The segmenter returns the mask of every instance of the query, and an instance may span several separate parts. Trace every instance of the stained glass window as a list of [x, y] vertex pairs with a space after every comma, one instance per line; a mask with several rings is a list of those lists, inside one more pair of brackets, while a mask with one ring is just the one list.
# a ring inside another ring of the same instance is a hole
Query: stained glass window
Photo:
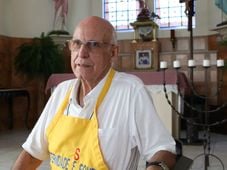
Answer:
[[139, 5], [138, 0], [103, 0], [103, 14], [104, 18], [111, 22], [117, 31], [125, 31], [134, 29], [129, 24], [135, 21], [139, 12]]
[[[139, 13], [139, 4], [138, 0], [103, 0], [103, 17], [109, 21], [110, 21], [117, 31], [126, 31], [134, 29], [129, 24], [135, 21], [136, 21], [137, 16]], [[154, 11], [161, 19], [154, 20], [159, 26], [160, 29], [178, 29], [187, 28], [188, 24], [188, 18], [185, 13], [185, 3], [180, 3], [180, 0], [154, 0], [154, 10], [150, 10], [151, 12]], [[195, 17], [193, 16], [192, 24], [194, 28], [195, 26]]]
[[[188, 26], [188, 18], [185, 12], [185, 3], [180, 3], [180, 1], [178, 0], [154, 0], [154, 5], [155, 13], [161, 17], [162, 18], [158, 20], [155, 22], [159, 25], [160, 29], [180, 29], [187, 28]], [[193, 15], [192, 22], [193, 28], [195, 25], [195, 18]]]

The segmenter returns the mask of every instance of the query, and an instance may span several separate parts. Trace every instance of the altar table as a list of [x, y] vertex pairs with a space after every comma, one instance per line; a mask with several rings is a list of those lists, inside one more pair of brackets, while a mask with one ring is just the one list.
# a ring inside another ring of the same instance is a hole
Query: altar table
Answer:
[[[159, 116], [168, 130], [175, 138], [179, 138], [179, 131], [180, 125], [179, 120], [180, 120], [177, 114], [173, 111], [171, 107], [168, 103], [165, 96], [163, 89], [163, 72], [161, 71], [156, 72], [154, 71], [135, 71], [133, 72], [126, 72], [132, 74], [133, 74], [139, 77], [144, 83], [147, 89], [153, 100], [156, 109]], [[183, 94], [187, 94], [190, 93], [187, 79], [184, 73], [173, 71], [175, 70], [168, 70], [165, 74], [165, 80], [168, 97], [170, 100], [174, 105], [178, 111], [182, 112], [183, 110], [183, 103], [180, 98], [177, 94], [178, 92], [178, 88], [177, 83], [179, 86], [179, 88]], [[75, 78], [74, 74], [70, 73], [65, 73], [67, 74], [52, 74], [49, 78], [46, 85], [46, 90], [45, 88], [46, 94], [49, 90], [53, 91], [56, 86], [62, 81]]]

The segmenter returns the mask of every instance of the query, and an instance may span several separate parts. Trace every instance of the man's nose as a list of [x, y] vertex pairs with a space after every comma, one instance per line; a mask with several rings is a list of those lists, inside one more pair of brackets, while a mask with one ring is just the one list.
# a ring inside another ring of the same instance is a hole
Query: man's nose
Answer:
[[88, 49], [86, 45], [84, 44], [82, 44], [79, 50], [78, 55], [80, 57], [84, 58], [89, 57]]

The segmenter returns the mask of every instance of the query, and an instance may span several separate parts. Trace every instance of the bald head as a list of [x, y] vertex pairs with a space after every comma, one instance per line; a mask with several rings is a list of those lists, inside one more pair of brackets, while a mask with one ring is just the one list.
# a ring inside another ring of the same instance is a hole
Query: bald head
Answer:
[[87, 42], [86, 35], [95, 35], [101, 37], [103, 42], [107, 42], [113, 44], [117, 44], [117, 39], [115, 30], [113, 26], [106, 20], [102, 18], [95, 16], [90, 16], [79, 22], [79, 23], [76, 27], [73, 38], [79, 38], [76, 36], [81, 35], [85, 36], [84, 37]]

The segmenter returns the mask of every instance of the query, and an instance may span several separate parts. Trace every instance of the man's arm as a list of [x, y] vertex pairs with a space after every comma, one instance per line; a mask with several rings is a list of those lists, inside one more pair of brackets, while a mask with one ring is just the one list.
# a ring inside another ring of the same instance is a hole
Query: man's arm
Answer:
[[[176, 161], [176, 155], [168, 151], [166, 151], [162, 150], [164, 151], [159, 151], [155, 154], [154, 155], [148, 162], [154, 162], [158, 161], [165, 162], [165, 163], [170, 170], [172, 170], [174, 168]], [[148, 167], [147, 166], [147, 170], [161, 170], [161, 168], [157, 166], [153, 165]]]
[[42, 161], [36, 158], [35, 158], [27, 152], [24, 149], [20, 154], [12, 168], [12, 170], [34, 170], [40, 165]]

